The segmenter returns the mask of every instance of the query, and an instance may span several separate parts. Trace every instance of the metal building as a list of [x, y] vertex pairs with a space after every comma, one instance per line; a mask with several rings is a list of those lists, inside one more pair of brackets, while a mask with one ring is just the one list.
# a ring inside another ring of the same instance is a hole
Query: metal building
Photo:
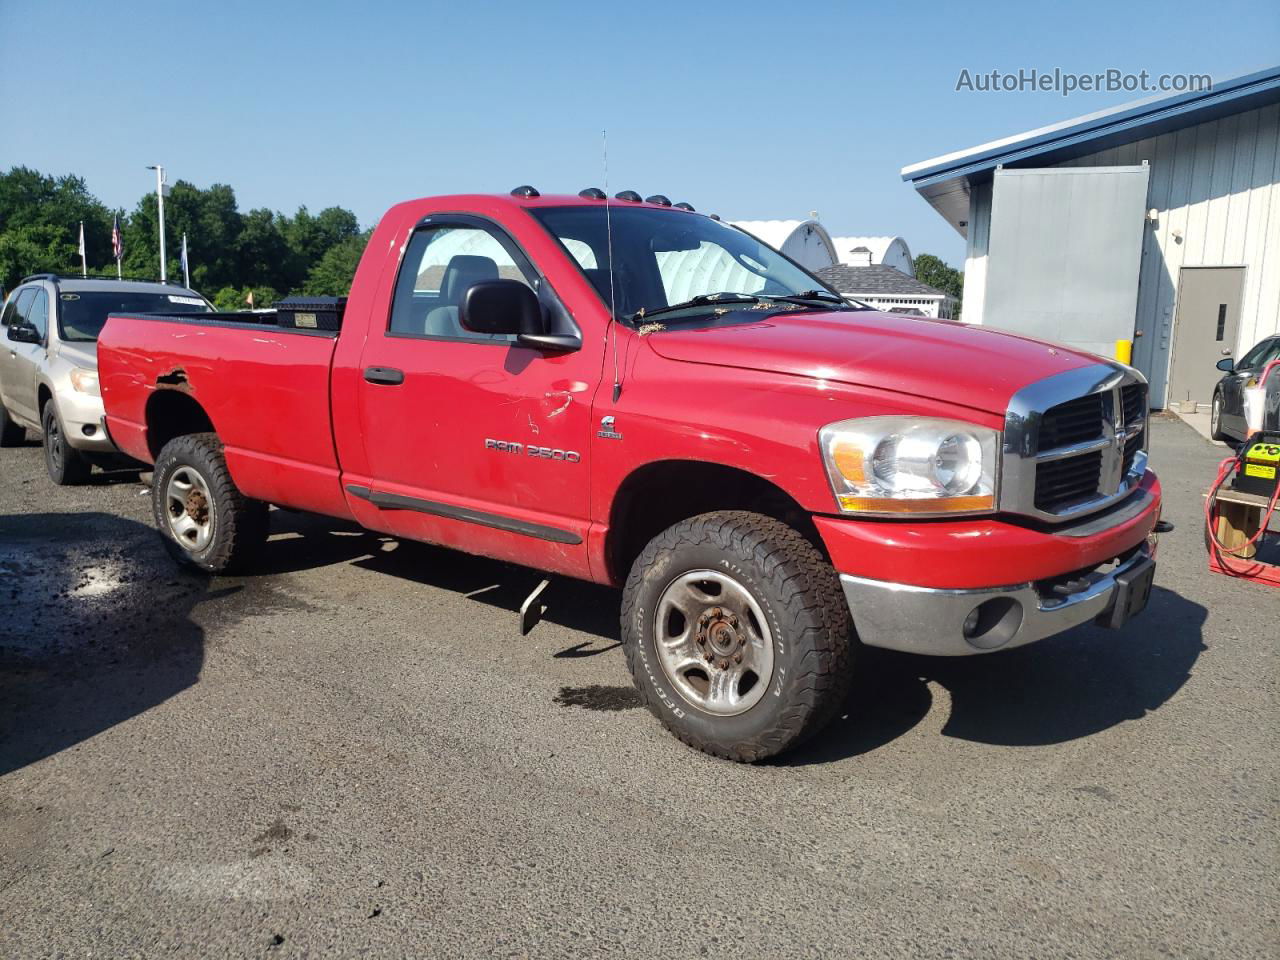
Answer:
[[901, 174], [967, 240], [963, 320], [1011, 328], [1110, 355], [1117, 340], [1133, 340], [1133, 363], [1152, 381], [1152, 404], [1207, 405], [1220, 373], [1213, 366], [1223, 356], [1240, 356], [1261, 338], [1280, 331], [1280, 66], [1214, 85], [1210, 91], [1147, 100], [1027, 132], [908, 166]]
[[914, 276], [914, 261], [906, 242], [901, 236], [889, 237], [858, 236], [854, 237], [836, 237], [832, 239], [838, 262], [853, 267], [875, 266], [880, 265], [894, 268], [909, 277]]
[[733, 221], [732, 225], [738, 227], [812, 271], [839, 262], [829, 233], [816, 219], [803, 220], [773, 220]]

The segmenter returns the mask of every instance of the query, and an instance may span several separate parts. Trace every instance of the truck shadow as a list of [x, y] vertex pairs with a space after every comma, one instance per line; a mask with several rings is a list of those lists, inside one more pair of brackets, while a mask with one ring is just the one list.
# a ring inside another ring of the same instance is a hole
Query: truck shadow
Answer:
[[[1083, 738], [1159, 708], [1184, 685], [1201, 651], [1205, 608], [1157, 585], [1146, 613], [1122, 632], [1086, 626], [1020, 649], [983, 656], [952, 658], [925, 657], [861, 647], [853, 687], [837, 719], [807, 745], [777, 761], [786, 764], [828, 763], [867, 753], [888, 744], [917, 726], [935, 708], [933, 687], [943, 689], [951, 704], [942, 735], [997, 745], [1045, 745]], [[276, 510], [272, 515], [273, 536], [257, 572], [264, 575], [342, 562], [461, 595], [509, 614], [512, 638], [517, 637], [519, 606], [545, 575], [532, 569], [374, 533], [322, 517]], [[550, 655], [565, 661], [619, 652], [619, 591], [562, 577], [552, 577], [544, 599], [546, 621], [589, 636]]]
[[177, 571], [152, 529], [133, 521], [101, 513], [0, 515], [0, 776], [76, 745], [154, 707], [197, 682], [203, 662], [203, 633], [189, 617], [194, 604], [208, 596], [206, 578]]
[[1157, 585], [1145, 614], [1122, 631], [1108, 631], [1090, 625], [1008, 652], [975, 657], [931, 658], [863, 647], [854, 685], [841, 716], [811, 743], [779, 761], [791, 765], [831, 762], [872, 751], [900, 737], [922, 721], [935, 706], [931, 685], [942, 688], [950, 700], [949, 714], [941, 730], [944, 736], [1001, 746], [1049, 745], [1086, 737], [1160, 708], [1185, 684], [1201, 651], [1205, 608]]

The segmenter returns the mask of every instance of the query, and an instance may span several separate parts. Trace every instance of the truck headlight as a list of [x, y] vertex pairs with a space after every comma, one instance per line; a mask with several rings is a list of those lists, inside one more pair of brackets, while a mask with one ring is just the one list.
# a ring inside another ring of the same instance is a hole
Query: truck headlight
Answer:
[[82, 368], [73, 368], [70, 373], [69, 378], [74, 390], [93, 396], [100, 396], [99, 378], [96, 372]]
[[843, 513], [892, 515], [906, 513], [916, 515], [992, 512], [995, 508], [997, 456], [1000, 432], [960, 421], [929, 418], [883, 416], [846, 420], [823, 427], [819, 434], [820, 446], [837, 504]]

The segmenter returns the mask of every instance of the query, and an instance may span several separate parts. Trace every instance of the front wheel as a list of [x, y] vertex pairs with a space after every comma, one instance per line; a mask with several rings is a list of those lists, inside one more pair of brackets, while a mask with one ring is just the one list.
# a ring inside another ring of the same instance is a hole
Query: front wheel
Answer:
[[1211, 438], [1215, 441], [1226, 441], [1228, 438], [1221, 428], [1223, 398], [1221, 392], [1215, 392], [1212, 401], [1211, 410], [1210, 431]]
[[68, 444], [61, 422], [57, 414], [53, 401], [49, 400], [45, 404], [42, 414], [43, 444], [47, 472], [56, 485], [78, 485], [88, 481], [92, 467], [80, 452]]
[[851, 677], [852, 625], [835, 573], [820, 552], [792, 528], [777, 520], [748, 512], [719, 512], [698, 516], [667, 529], [647, 545], [633, 566], [624, 590], [622, 632], [629, 669], [646, 705], [679, 739], [704, 752], [739, 761], [757, 761], [783, 752], [819, 730], [843, 702]]
[[180, 561], [212, 573], [242, 569], [261, 546], [268, 534], [268, 505], [245, 497], [234, 484], [226, 465], [221, 443], [213, 432], [180, 436], [165, 445], [156, 461], [152, 484], [153, 514], [170, 552]]

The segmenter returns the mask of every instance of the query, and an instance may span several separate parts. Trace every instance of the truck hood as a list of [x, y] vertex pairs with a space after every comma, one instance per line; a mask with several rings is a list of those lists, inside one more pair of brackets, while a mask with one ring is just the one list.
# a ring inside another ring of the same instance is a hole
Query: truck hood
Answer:
[[58, 347], [58, 355], [69, 363], [96, 372], [98, 364], [96, 342], [74, 342], [62, 341]]
[[675, 328], [645, 337], [655, 353], [672, 360], [759, 370], [895, 391], [1002, 415], [1012, 394], [1029, 383], [1062, 372], [1100, 362], [1097, 356], [1011, 333], [952, 321], [910, 317], [874, 312], [819, 312], [779, 314], [753, 322], [730, 322], [695, 328]]

